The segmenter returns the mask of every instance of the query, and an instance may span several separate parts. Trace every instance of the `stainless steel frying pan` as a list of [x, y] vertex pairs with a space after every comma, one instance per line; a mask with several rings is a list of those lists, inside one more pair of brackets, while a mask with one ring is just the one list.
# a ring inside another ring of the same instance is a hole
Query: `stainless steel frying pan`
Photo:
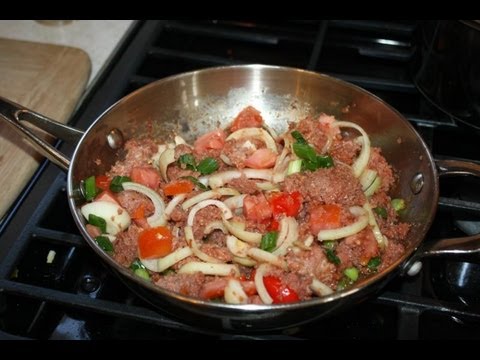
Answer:
[[[372, 94], [351, 84], [322, 74], [291, 68], [255, 65], [205, 69], [165, 78], [148, 85], [123, 98], [98, 117], [85, 133], [58, 123], [10, 101], [0, 98], [0, 117], [31, 142], [42, 153], [68, 173], [68, 202], [77, 226], [87, 242], [98, 255], [136, 291], [163, 310], [196, 325], [221, 327], [226, 330], [269, 330], [293, 326], [317, 319], [353, 305], [379, 290], [395, 275], [405, 270], [420, 257], [450, 254], [477, 254], [480, 250], [480, 236], [440, 240], [432, 245], [421, 245], [435, 215], [439, 190], [438, 175], [480, 175], [480, 166], [472, 163], [453, 161], [434, 161], [422, 139], [405, 118], [390, 106]], [[396, 170], [399, 179], [391, 197], [405, 198], [408, 206], [403, 220], [414, 224], [406, 239], [408, 244], [405, 254], [387, 269], [341, 292], [299, 303], [276, 305], [230, 305], [199, 300], [173, 293], [141, 280], [102, 251], [86, 231], [84, 219], [79, 210], [82, 200], [79, 194], [79, 182], [88, 176], [105, 173], [115, 161], [123, 156], [121, 146], [128, 138], [154, 135], [162, 139], [168, 139], [174, 131], [189, 141], [198, 135], [228, 123], [248, 104], [260, 110], [267, 124], [279, 132], [286, 130], [287, 122], [323, 112], [334, 115], [339, 119], [356, 122], [364, 128], [370, 136], [373, 146], [381, 147], [384, 155]], [[71, 160], [47, 143], [37, 138], [23, 122], [29, 122], [60, 138], [79, 141]]]

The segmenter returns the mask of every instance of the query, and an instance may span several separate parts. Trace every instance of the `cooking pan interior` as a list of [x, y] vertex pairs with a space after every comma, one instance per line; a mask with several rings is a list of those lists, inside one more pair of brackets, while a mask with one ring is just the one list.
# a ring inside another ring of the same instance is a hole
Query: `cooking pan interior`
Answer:
[[[69, 172], [69, 194], [77, 186], [80, 180], [92, 175], [104, 173], [123, 154], [109, 146], [107, 139], [109, 133], [119, 131], [125, 140], [132, 137], [155, 136], [166, 140], [175, 132], [190, 141], [200, 134], [227, 124], [246, 106], [251, 105], [260, 111], [266, 123], [279, 133], [286, 129], [288, 122], [324, 112], [335, 116], [339, 119], [356, 122], [364, 128], [369, 135], [373, 146], [380, 146], [384, 155], [396, 171], [399, 180], [391, 196], [406, 199], [407, 207], [402, 220], [415, 223], [408, 236], [409, 246], [405, 255], [390, 268], [389, 272], [410, 255], [423, 239], [430, 225], [436, 210], [438, 194], [438, 182], [433, 161], [425, 145], [413, 128], [399, 113], [371, 94], [355, 86], [321, 74], [296, 69], [255, 65], [246, 66], [215, 68], [180, 75], [160, 80], [134, 92], [107, 110], [87, 131], [74, 154]], [[420, 172], [424, 178], [424, 186], [416, 195], [412, 190], [412, 179]], [[77, 222], [81, 227], [84, 222], [76, 207], [81, 203], [72, 198], [70, 204]], [[94, 246], [97, 252], [113, 266], [124, 273], [128, 273]], [[379, 274], [365, 282], [371, 283], [385, 274]], [[321, 302], [326, 300], [317, 298], [310, 302]], [[339, 294], [335, 294], [325, 301], [333, 300]], [[87, 233], [82, 229], [83, 234], [88, 237]], [[222, 306], [217, 303], [210, 306]], [[155, 289], [161, 293], [165, 290]]]

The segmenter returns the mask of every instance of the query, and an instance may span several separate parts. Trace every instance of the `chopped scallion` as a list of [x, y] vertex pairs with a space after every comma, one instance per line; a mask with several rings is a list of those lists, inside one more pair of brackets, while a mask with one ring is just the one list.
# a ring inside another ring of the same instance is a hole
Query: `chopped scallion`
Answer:
[[339, 265], [341, 262], [340, 258], [336, 255], [336, 253], [334, 249], [325, 249], [326, 255], [328, 260], [332, 263], [336, 265]]
[[373, 211], [382, 218], [387, 220], [388, 214], [387, 210], [383, 207], [377, 207], [373, 208]]
[[205, 191], [210, 189], [210, 188], [202, 183], [196, 178], [192, 176], [184, 176], [180, 178], [183, 179], [185, 179], [191, 181], [194, 185], [200, 189]]
[[146, 280], [150, 280], [150, 277], [148, 272], [145, 267], [138, 258], [134, 261], [133, 261], [130, 267], [133, 270], [134, 274]]
[[301, 159], [297, 159], [297, 160], [290, 161], [288, 166], [287, 175], [289, 175], [300, 172], [302, 167], [302, 161]]
[[278, 232], [274, 231], [270, 232], [268, 232], [262, 236], [261, 241], [260, 248], [265, 251], [272, 252], [276, 247], [277, 240], [278, 236]]
[[97, 227], [101, 230], [101, 233], [106, 233], [106, 221], [101, 217], [97, 216], [93, 214], [89, 214], [88, 219], [89, 224], [90, 224]]
[[291, 132], [292, 137], [296, 140], [297, 143], [303, 144], [307, 144], [307, 142], [303, 136], [299, 131], [295, 130]]
[[394, 198], [396, 199], [392, 199], [391, 204], [392, 206], [397, 212], [402, 210], [405, 209], [406, 205], [405, 200], [401, 198]]
[[367, 265], [367, 268], [371, 271], [377, 271], [379, 266], [381, 263], [381, 258], [378, 256], [370, 259]]
[[107, 252], [113, 252], [114, 248], [112, 243], [111, 242], [108, 237], [104, 236], [97, 236], [95, 239], [95, 240], [101, 249]]
[[184, 154], [180, 156], [178, 160], [179, 164], [182, 165], [183, 163], [184, 167], [183, 168], [196, 171], [196, 162], [194, 156], [191, 154]]
[[126, 176], [115, 176], [112, 180], [109, 187], [112, 192], [120, 192], [124, 190], [122, 184], [125, 182], [130, 182], [132, 181], [130, 177]]
[[94, 199], [98, 192], [96, 185], [96, 181], [95, 176], [90, 176], [84, 180], [85, 198], [88, 202]]
[[212, 173], [218, 169], [219, 165], [217, 161], [213, 158], [208, 157], [204, 159], [200, 161], [200, 162], [197, 166], [197, 171], [198, 171], [203, 175], [208, 175]]
[[348, 267], [350, 268], [346, 268], [344, 271], [345, 276], [352, 280], [354, 282], [358, 279], [359, 273], [358, 269], [354, 267]]

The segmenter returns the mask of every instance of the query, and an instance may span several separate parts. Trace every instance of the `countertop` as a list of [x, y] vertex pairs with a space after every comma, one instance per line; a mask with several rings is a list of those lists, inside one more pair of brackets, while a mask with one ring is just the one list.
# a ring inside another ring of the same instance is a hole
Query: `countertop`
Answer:
[[32, 41], [37, 42], [70, 46], [82, 49], [89, 55], [92, 65], [92, 71], [87, 86], [87, 90], [94, 82], [97, 76], [109, 59], [120, 42], [134, 24], [135, 20], [73, 20], [61, 25], [49, 25], [49, 21], [23, 20], [0, 20], [0, 37], [11, 39]]

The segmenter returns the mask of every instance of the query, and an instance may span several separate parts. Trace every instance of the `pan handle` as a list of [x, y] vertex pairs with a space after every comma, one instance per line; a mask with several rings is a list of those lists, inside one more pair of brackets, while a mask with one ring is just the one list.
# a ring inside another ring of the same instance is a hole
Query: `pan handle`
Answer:
[[[405, 264], [403, 268], [403, 273], [413, 276], [419, 272], [422, 266], [419, 260], [425, 257], [454, 256], [458, 258], [468, 258], [477, 257], [480, 253], [480, 233], [474, 235], [465, 237], [441, 239], [433, 243], [423, 244], [409, 260]], [[439, 176], [459, 176], [472, 175], [480, 178], [480, 165], [472, 162], [457, 160], [435, 160]]]
[[47, 142], [38, 136], [22, 123], [27, 122], [39, 128], [56, 137], [69, 142], [78, 142], [84, 133], [77, 129], [67, 126], [35, 112], [16, 103], [6, 99], [0, 96], [0, 118], [4, 120], [8, 124], [24, 139], [30, 142], [33, 147], [40, 153], [67, 172], [70, 164], [70, 159], [64, 154]]

